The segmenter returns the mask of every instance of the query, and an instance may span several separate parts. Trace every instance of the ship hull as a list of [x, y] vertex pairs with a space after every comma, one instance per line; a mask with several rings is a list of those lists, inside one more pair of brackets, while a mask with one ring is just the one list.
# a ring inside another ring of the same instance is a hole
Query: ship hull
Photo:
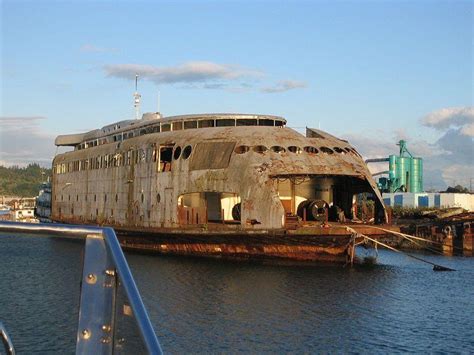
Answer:
[[345, 234], [290, 233], [284, 230], [272, 231], [244, 232], [207, 231], [195, 230], [177, 230], [153, 231], [116, 228], [121, 245], [125, 250], [152, 253], [211, 257], [235, 259], [297, 261], [302, 262], [322, 262], [344, 264], [349, 261], [350, 249], [352, 239], [351, 235]]

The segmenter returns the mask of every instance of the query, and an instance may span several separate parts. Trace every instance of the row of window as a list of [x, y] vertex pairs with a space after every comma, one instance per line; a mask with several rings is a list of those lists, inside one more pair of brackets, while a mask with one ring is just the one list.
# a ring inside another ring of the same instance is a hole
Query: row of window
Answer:
[[323, 146], [319, 148], [319, 149], [313, 146], [306, 146], [302, 149], [296, 146], [290, 146], [286, 148], [279, 146], [273, 146], [269, 148], [263, 145], [259, 145], [251, 147], [246, 145], [240, 145], [235, 148], [234, 152], [237, 154], [243, 154], [248, 152], [252, 148], [253, 151], [257, 153], [264, 153], [269, 150], [276, 153], [280, 154], [288, 151], [295, 154], [302, 154], [304, 150], [304, 152], [311, 154], [317, 154], [320, 152], [326, 154], [334, 154], [334, 152], [341, 154], [351, 153], [356, 155], [360, 157], [360, 155], [355, 149], [347, 147], [343, 148], [337, 147], [331, 148]]
[[71, 161], [55, 165], [53, 168], [54, 174], [62, 174], [79, 171], [89, 170], [104, 169], [123, 166], [129, 166], [133, 164], [138, 164], [160, 161], [160, 171], [171, 171], [171, 162], [173, 157], [176, 160], [180, 159], [187, 160], [192, 152], [192, 145], [186, 145], [183, 150], [180, 146], [175, 147], [173, 151], [173, 146], [152, 146], [145, 149], [132, 149], [125, 152], [119, 152], [112, 154], [107, 154], [80, 160]]
[[123, 132], [98, 139], [92, 140], [80, 144], [75, 148], [78, 150], [113, 142], [118, 142], [138, 136], [147, 134], [172, 131], [176, 131], [186, 129], [219, 127], [246, 126], [275, 126], [280, 127], [284, 126], [284, 122], [280, 120], [266, 119], [205, 119], [201, 120], [180, 121], [172, 122], [158, 122], [148, 126], [135, 129], [128, 132]]
[[[55, 201], [64, 201], [64, 195], [61, 194], [59, 200], [58, 195], [55, 195]], [[161, 200], [161, 197], [159, 193], [156, 196], [156, 201], [158, 204]], [[119, 199], [119, 195], [115, 193], [115, 203], [118, 203]], [[94, 201], [92, 202], [97, 202], [97, 196], [96, 194], [90, 199]], [[141, 197], [141, 202], [144, 203], [145, 197], [145, 196], [142, 192]], [[88, 195], [86, 194], [84, 198], [84, 202], [88, 202]], [[80, 199], [80, 196], [77, 194], [75, 199], [78, 203]], [[104, 202], [107, 202], [107, 194], [104, 194]], [[68, 195], [68, 201], [71, 201], [71, 195]]]

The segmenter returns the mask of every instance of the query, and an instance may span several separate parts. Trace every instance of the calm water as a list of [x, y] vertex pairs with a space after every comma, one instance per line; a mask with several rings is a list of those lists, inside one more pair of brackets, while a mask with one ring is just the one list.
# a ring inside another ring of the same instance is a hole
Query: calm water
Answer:
[[[344, 269], [337, 267], [290, 267], [160, 256], [126, 255], [129, 262], [162, 345], [166, 353], [243, 352], [364, 352], [378, 353], [411, 352], [474, 352], [474, 258], [449, 258], [426, 256], [431, 260], [459, 270], [455, 272], [433, 272], [429, 266], [390, 252], [380, 252], [379, 265], [371, 269]], [[50, 239], [0, 237], [0, 318], [10, 331], [18, 353], [74, 353], [75, 342], [82, 244]]]

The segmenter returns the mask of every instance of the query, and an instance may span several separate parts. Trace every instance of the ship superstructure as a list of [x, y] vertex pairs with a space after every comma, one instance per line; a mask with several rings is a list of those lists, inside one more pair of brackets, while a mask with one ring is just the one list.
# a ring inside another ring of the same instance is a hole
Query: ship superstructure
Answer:
[[[317, 259], [323, 254], [339, 257], [346, 252], [349, 234], [337, 226], [338, 222], [353, 219], [355, 212], [355, 199], [358, 194], [368, 192], [374, 196], [375, 222], [387, 221], [381, 197], [361, 156], [348, 142], [316, 129], [306, 129], [306, 136], [286, 126], [286, 119], [277, 116], [246, 114], [209, 114], [176, 116], [164, 118], [158, 113], [148, 113], [139, 120], [122, 121], [87, 133], [56, 137], [56, 146], [74, 146], [73, 151], [56, 156], [53, 163], [52, 219], [59, 222], [110, 225], [120, 230], [147, 236], [140, 242], [155, 244], [160, 251], [186, 254], [225, 255], [270, 255], [278, 257]], [[320, 226], [328, 222], [333, 223], [332, 229]], [[255, 240], [255, 235], [265, 236]]]

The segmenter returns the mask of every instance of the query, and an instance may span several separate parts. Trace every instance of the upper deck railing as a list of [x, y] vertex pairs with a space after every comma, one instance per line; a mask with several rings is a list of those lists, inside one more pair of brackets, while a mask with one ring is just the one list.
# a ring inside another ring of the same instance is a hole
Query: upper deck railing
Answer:
[[80, 304], [76, 348], [76, 353], [83, 354], [141, 353], [146, 352], [150, 354], [162, 354], [161, 348], [118, 240], [112, 228], [101, 228], [53, 224], [32, 224], [9, 222], [0, 222], [0, 237], [6, 233], [23, 236], [29, 236], [33, 235], [51, 237], [81, 238], [85, 239], [85, 247], [81, 286]]

